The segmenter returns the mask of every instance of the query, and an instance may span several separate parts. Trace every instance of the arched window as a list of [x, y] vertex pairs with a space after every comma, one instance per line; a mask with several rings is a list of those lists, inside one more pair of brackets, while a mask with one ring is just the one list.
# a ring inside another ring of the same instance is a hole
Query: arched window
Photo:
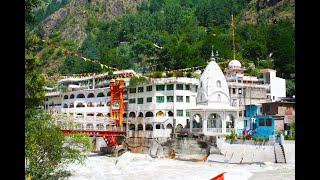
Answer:
[[221, 81], [219, 79], [216, 84], [217, 88], [221, 88]]
[[109, 91], [107, 94], [107, 96], [111, 96], [111, 92]]
[[93, 130], [94, 128], [93, 124], [87, 124], [86, 126], [86, 130]]
[[71, 94], [70, 97], [70, 99], [74, 99], [74, 94]]
[[72, 103], [70, 103], [69, 108], [73, 108], [74, 106], [74, 104]]
[[182, 129], [184, 127], [180, 124], [178, 124], [176, 128], [178, 129]]
[[65, 104], [64, 103], [63, 108], [68, 108], [68, 106], [69, 105]]
[[153, 117], [153, 113], [149, 111], [147, 112], [145, 117]]
[[144, 130], [143, 129], [143, 125], [142, 124], [138, 124], [138, 131]]
[[127, 117], [127, 114], [125, 113], [123, 113], [123, 117]]
[[97, 97], [105, 97], [104, 93], [100, 92], [101, 93], [98, 93]]
[[82, 94], [79, 94], [75, 97], [78, 98], [85, 98], [84, 94], [80, 93]]
[[217, 96], [217, 101], [220, 102], [221, 100], [221, 95], [219, 93]]
[[165, 114], [161, 111], [158, 111], [156, 114], [156, 117], [161, 117]]
[[129, 117], [136, 117], [135, 113], [134, 112], [130, 112]]
[[152, 124], [146, 124], [145, 130], [148, 131], [153, 131], [153, 128]]
[[167, 124], [166, 129], [172, 129], [172, 124], [168, 123], [170, 124]]
[[141, 111], [138, 116], [139, 117], [143, 117], [143, 113]]
[[156, 124], [156, 129], [161, 129], [161, 124], [157, 123], [159, 124]]
[[87, 98], [94, 98], [94, 94], [93, 93], [89, 93], [91, 94], [88, 94]]
[[64, 95], [63, 99], [68, 99], [68, 95]]
[[96, 127], [97, 130], [104, 130], [104, 128], [103, 124], [97, 124]]
[[129, 130], [135, 130], [135, 124], [130, 124], [129, 126]]
[[168, 111], [168, 115], [169, 117], [173, 117], [173, 115], [174, 115], [172, 111]]

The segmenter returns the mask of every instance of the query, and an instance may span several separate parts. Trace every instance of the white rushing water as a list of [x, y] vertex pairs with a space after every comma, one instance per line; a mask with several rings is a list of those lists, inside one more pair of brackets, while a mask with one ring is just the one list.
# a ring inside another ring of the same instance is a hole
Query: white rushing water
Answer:
[[73, 173], [69, 180], [150, 180], [208, 180], [221, 173], [221, 172], [225, 172], [224, 177], [225, 180], [285, 180], [295, 180], [295, 164], [275, 163], [249, 164], [233, 164], [213, 162], [200, 162], [182, 161], [170, 159], [164, 159], [152, 158], [148, 155], [144, 154], [135, 154], [127, 152], [119, 157], [109, 157], [105, 155], [101, 155], [90, 153], [85, 165], [75, 165], [69, 166]]

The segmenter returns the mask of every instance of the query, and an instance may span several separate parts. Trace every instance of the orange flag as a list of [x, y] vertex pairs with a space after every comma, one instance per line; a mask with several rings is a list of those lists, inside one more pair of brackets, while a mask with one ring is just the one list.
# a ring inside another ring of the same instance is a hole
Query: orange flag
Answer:
[[224, 180], [224, 174], [226, 172], [224, 172], [222, 173], [221, 173], [215, 177], [214, 177], [211, 179], [209, 180]]

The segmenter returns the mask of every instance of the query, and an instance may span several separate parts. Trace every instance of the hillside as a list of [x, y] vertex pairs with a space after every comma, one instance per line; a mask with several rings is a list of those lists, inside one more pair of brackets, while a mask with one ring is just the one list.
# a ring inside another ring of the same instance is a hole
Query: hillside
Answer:
[[241, 24], [248, 24], [271, 23], [275, 23], [280, 20], [287, 20], [295, 24], [295, 0], [252, 0], [248, 5], [243, 11], [241, 16], [239, 17], [238, 22]]
[[[295, 64], [294, 43], [294, 25], [295, 21], [294, 0], [199, 0], [195, 1], [189, 0], [82, 0], [46, 0], [47, 4], [42, 7], [42, 14], [38, 13], [39, 23], [35, 25], [33, 31], [43, 38], [61, 47], [77, 53], [81, 53], [86, 57], [100, 62], [109, 66], [114, 66], [121, 69], [131, 68], [138, 72], [171, 69], [185, 68], [204, 65], [210, 56], [213, 44], [215, 50], [219, 50], [219, 60], [224, 68], [233, 55], [231, 21], [231, 15], [235, 16], [236, 57], [243, 62], [244, 67], [254, 63], [258, 69], [249, 68], [246, 73], [259, 74], [259, 68], [276, 68], [280, 76], [289, 77], [294, 71]], [[42, 71], [46, 73], [83, 73], [97, 71], [101, 71], [100, 66], [83, 61], [79, 58], [68, 55], [63, 55], [62, 51], [45, 45], [40, 45], [38, 55], [41, 61]], [[159, 45], [162, 49], [155, 48], [154, 44]]]

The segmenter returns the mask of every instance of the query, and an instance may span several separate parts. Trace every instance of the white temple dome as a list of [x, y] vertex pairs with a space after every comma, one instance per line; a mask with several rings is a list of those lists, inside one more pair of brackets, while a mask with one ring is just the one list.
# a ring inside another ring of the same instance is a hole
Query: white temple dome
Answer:
[[228, 65], [228, 68], [241, 68], [241, 63], [237, 60], [231, 60]]

